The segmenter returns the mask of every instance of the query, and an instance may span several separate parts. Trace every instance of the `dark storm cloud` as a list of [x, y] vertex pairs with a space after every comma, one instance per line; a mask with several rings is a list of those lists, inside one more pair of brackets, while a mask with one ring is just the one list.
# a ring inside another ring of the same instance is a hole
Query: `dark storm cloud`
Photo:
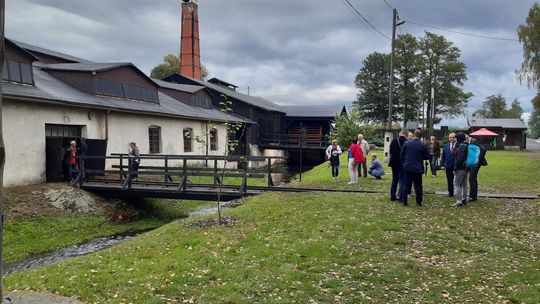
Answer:
[[[241, 91], [246, 92], [249, 85], [250, 92], [281, 103], [309, 104], [350, 103], [356, 96], [353, 80], [365, 57], [374, 51], [389, 52], [390, 42], [376, 34], [351, 13], [342, 0], [276, 0], [272, 1], [250, 0], [199, 0], [202, 60], [212, 75], [239, 85]], [[132, 61], [146, 73], [168, 53], [178, 53], [180, 38], [180, 0], [97, 0], [93, 1], [73, 0], [11, 0], [6, 3], [6, 31], [9, 37], [97, 61]], [[485, 0], [481, 1], [438, 1], [426, 0], [404, 1], [387, 0], [392, 5], [396, 6], [402, 19], [413, 21], [404, 24], [398, 33], [410, 33], [420, 37], [427, 30], [443, 35], [462, 50], [462, 59], [467, 66], [468, 78], [464, 88], [475, 94], [468, 112], [475, 110], [487, 96], [500, 93], [510, 99], [519, 98], [526, 111], [530, 111], [530, 100], [535, 92], [517, 83], [514, 72], [522, 61], [520, 43], [476, 38], [419, 26], [412, 23], [416, 22], [473, 34], [515, 38], [518, 25], [524, 22], [532, 1]], [[391, 11], [382, 0], [349, 0], [373, 25], [390, 37]]]

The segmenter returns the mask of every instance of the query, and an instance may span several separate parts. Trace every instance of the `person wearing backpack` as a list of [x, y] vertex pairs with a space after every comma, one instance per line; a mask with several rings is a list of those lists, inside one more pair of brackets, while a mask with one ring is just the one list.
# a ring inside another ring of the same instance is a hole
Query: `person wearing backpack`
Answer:
[[486, 147], [477, 140], [468, 136], [467, 135], [467, 140], [470, 146], [479, 146], [479, 154], [478, 163], [477, 163], [469, 169], [469, 197], [468, 201], [473, 202], [477, 200], [478, 188], [478, 173], [481, 166], [487, 166], [487, 162], [485, 156], [487, 151]]
[[461, 132], [456, 134], [456, 149], [453, 154], [454, 160], [454, 193], [456, 201], [451, 207], [461, 207], [466, 205], [467, 201], [467, 183], [468, 169], [466, 164], [469, 153], [467, 144], [465, 134]]

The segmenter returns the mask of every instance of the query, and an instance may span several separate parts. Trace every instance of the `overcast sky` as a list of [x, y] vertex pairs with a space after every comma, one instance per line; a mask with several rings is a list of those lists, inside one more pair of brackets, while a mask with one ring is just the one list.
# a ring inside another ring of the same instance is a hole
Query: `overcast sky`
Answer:
[[[258, 95], [280, 104], [302, 105], [351, 104], [357, 92], [352, 82], [367, 55], [373, 52], [390, 52], [390, 41], [378, 34], [363, 22], [346, 7], [344, 0], [226, 0], [199, 0], [199, 12], [202, 62], [208, 69], [211, 75], [238, 85], [241, 92], [246, 93], [249, 85], [251, 95]], [[178, 54], [180, 46], [180, 0], [6, 0], [6, 34], [9, 38], [100, 62], [130, 61], [147, 73], [169, 53]], [[536, 91], [516, 81], [515, 71], [522, 61], [522, 50], [519, 42], [485, 39], [423, 27], [406, 22], [397, 32], [423, 36], [425, 30], [443, 35], [461, 49], [463, 62], [467, 65], [468, 80], [464, 89], [474, 94], [468, 109], [469, 114], [476, 110], [487, 96], [500, 93], [510, 102], [517, 97], [528, 115], [532, 111], [531, 100]], [[535, 1], [481, 0], [470, 1], [464, 0], [386, 0], [390, 5], [396, 7], [402, 19], [450, 30], [480, 35], [517, 39], [516, 28], [525, 21], [529, 9]], [[383, 0], [348, 0], [376, 28], [387, 36], [391, 35], [391, 10]], [[445, 120], [442, 124], [465, 125], [465, 117], [459, 117], [453, 120]]]

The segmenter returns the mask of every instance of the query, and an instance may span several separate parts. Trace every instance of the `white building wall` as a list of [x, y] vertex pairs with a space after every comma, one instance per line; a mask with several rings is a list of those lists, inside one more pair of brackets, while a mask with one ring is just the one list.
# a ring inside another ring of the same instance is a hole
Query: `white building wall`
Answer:
[[2, 122], [4, 141], [6, 148], [6, 160], [4, 172], [4, 186], [23, 184], [39, 183], [45, 181], [46, 160], [45, 133], [45, 124], [77, 125], [82, 127], [82, 136], [98, 139], [103, 139], [105, 135], [104, 122], [104, 113], [100, 111], [71, 107], [42, 104], [20, 101], [4, 100], [3, 105]]
[[[21, 101], [4, 100], [2, 124], [6, 149], [6, 161], [4, 173], [4, 186], [38, 183], [45, 182], [46, 178], [46, 161], [45, 124], [77, 125], [82, 127], [82, 136], [92, 139], [105, 139], [108, 133], [107, 155], [114, 153], [128, 153], [128, 142], [135, 141], [139, 147], [141, 154], [149, 154], [149, 142], [148, 127], [153, 126], [161, 126], [161, 154], [190, 155], [205, 155], [206, 151], [205, 144], [194, 139], [192, 143], [193, 151], [188, 153], [184, 152], [183, 132], [184, 128], [193, 128], [194, 136], [205, 137], [208, 122], [146, 115], [114, 112], [105, 115], [105, 111]], [[226, 148], [226, 131], [224, 126], [218, 122], [212, 125], [218, 129], [218, 151], [209, 151], [208, 155], [223, 155]], [[110, 169], [113, 162], [108, 160], [106, 168]], [[163, 161], [153, 163], [157, 165], [163, 165]], [[150, 161], [146, 161], [143, 165], [151, 165]], [[170, 165], [179, 165], [179, 163], [170, 162]], [[106, 128], [108, 120], [108, 132]]]
[[[126, 113], [114, 112], [108, 115], [109, 127], [109, 137], [107, 149], [107, 154], [128, 152], [128, 144], [132, 141], [136, 143], [139, 148], [141, 154], [149, 154], [149, 136], [148, 129], [152, 126], [158, 126], [161, 130], [161, 154], [178, 155], [205, 155], [206, 151], [205, 142], [206, 142], [207, 122], [203, 121], [190, 120]], [[219, 123], [216, 123], [211, 125], [218, 129], [218, 150], [214, 151], [208, 151], [208, 155], [223, 155], [225, 151], [226, 145], [225, 126]], [[183, 130], [187, 128], [193, 129], [192, 152], [184, 152]], [[160, 160], [146, 160], [142, 159], [141, 165], [153, 165], [160, 166], [164, 165], [164, 161]], [[107, 167], [110, 168], [114, 164], [118, 165], [118, 161], [107, 161]], [[170, 161], [169, 166], [180, 166], [180, 161], [174, 162]], [[195, 139], [197, 137], [204, 139], [200, 141]]]

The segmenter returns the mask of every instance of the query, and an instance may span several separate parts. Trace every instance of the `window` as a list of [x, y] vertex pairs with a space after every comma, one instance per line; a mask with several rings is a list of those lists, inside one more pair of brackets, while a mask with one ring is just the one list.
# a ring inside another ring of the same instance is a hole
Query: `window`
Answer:
[[22, 82], [21, 78], [21, 74], [19, 64], [18, 62], [10, 60], [8, 60], [8, 64], [10, 75], [10, 80], [17, 82]]
[[183, 131], [184, 153], [185, 152], [193, 152], [192, 147], [193, 133], [193, 129], [189, 128], [185, 128]]
[[157, 154], [161, 152], [160, 146], [161, 146], [160, 132], [161, 128], [157, 126], [152, 126], [148, 128], [149, 136], [149, 153], [152, 154]]
[[210, 99], [205, 97], [194, 95], [192, 95], [191, 104], [193, 106], [205, 108], [212, 108], [212, 103]]
[[209, 133], [210, 149], [211, 151], [215, 151], [218, 150], [218, 131], [216, 128], [212, 128]]
[[4, 67], [2, 73], [2, 79], [8, 81], [23, 83], [33, 85], [32, 68], [31, 64], [25, 63], [21, 63], [16, 61], [10, 60], [4, 60]]
[[126, 84], [100, 78], [95, 78], [94, 83], [96, 95], [101, 95], [117, 97], [128, 99], [155, 103], [159, 103], [158, 95], [157, 90], [149, 89], [133, 85]]
[[61, 137], [80, 138], [81, 136], [81, 126], [63, 125], [46, 124], [45, 127], [45, 132], [46, 137]]

